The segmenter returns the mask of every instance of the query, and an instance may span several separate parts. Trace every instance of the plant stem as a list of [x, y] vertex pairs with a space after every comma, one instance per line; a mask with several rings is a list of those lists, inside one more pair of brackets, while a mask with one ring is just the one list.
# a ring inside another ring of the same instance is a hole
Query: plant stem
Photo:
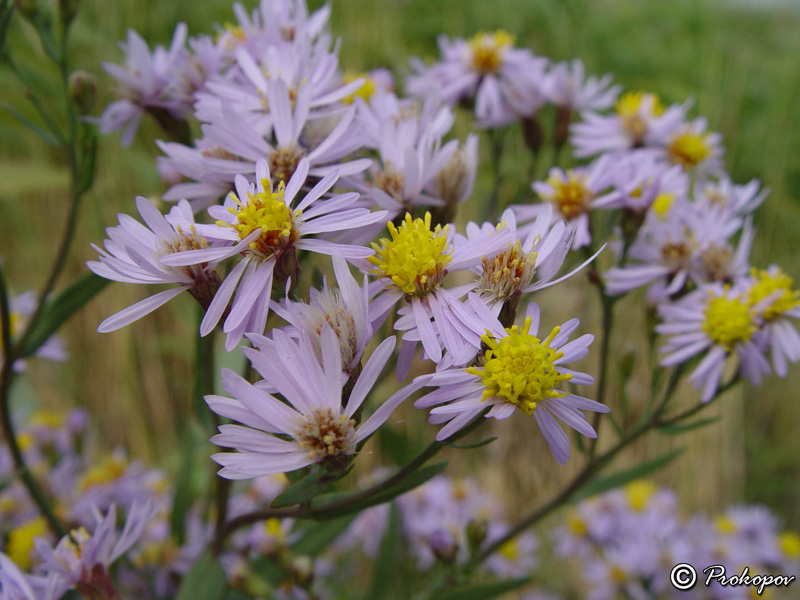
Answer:
[[10, 307], [4, 273], [0, 267], [0, 331], [2, 331], [2, 365], [0, 369], [0, 424], [17, 473], [53, 532], [59, 539], [66, 534], [66, 530], [54, 513], [45, 494], [28, 469], [17, 439], [11, 416], [10, 405], [10, 387], [13, 376], [13, 364], [15, 359], [11, 342], [10, 317]]

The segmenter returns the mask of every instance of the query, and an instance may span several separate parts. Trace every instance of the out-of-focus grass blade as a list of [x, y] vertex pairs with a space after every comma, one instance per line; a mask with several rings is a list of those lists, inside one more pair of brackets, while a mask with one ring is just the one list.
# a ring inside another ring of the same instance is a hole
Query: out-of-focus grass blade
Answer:
[[400, 557], [400, 549], [403, 545], [400, 516], [397, 504], [393, 502], [387, 516], [387, 523], [372, 574], [372, 584], [371, 589], [365, 600], [377, 598], [385, 598], [394, 581], [393, 577], [397, 572], [397, 563]]
[[18, 120], [23, 125], [41, 137], [50, 144], [56, 146], [61, 146], [62, 142], [51, 133], [41, 126], [35, 123], [14, 107], [4, 102], [0, 104], [0, 108], [4, 109]]
[[74, 281], [51, 300], [47, 302], [32, 332], [21, 349], [20, 359], [33, 355], [59, 328], [64, 323], [107, 285], [109, 280], [90, 272]]
[[308, 525], [302, 538], [292, 545], [293, 552], [298, 555], [315, 556], [327, 548], [350, 524], [356, 515], [350, 515], [340, 518], [323, 522], [313, 522]]

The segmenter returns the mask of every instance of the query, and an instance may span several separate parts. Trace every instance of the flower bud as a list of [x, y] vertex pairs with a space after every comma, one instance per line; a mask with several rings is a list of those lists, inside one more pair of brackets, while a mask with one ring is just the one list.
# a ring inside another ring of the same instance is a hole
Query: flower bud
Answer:
[[438, 560], [446, 564], [452, 564], [455, 560], [458, 548], [450, 532], [440, 528], [433, 531], [429, 537], [428, 542], [432, 551]]
[[488, 525], [485, 519], [475, 519], [468, 522], [466, 529], [467, 538], [470, 550], [474, 554], [481, 546], [486, 538]]
[[311, 582], [313, 578], [313, 563], [311, 557], [307, 556], [297, 556], [290, 562], [289, 570], [295, 582], [302, 587], [307, 587]]
[[61, 20], [64, 25], [69, 25], [76, 15], [79, 8], [80, 0], [58, 0], [59, 12]]
[[81, 70], [70, 73], [68, 80], [68, 89], [71, 101], [75, 104], [81, 114], [86, 114], [90, 112], [95, 102], [97, 88], [95, 78], [91, 73]]

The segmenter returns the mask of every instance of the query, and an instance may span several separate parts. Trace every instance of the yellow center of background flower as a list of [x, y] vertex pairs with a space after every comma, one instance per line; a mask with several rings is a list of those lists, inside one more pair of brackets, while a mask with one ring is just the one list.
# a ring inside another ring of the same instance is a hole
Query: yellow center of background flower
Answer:
[[668, 151], [673, 161], [682, 165], [687, 169], [691, 169], [706, 160], [711, 154], [711, 148], [707, 142], [707, 134], [698, 134], [690, 131], [686, 131], [673, 137], [668, 146]]
[[125, 472], [127, 468], [127, 461], [121, 458], [113, 456], [108, 456], [97, 464], [91, 467], [78, 483], [78, 488], [83, 491], [93, 487], [113, 482], [120, 478]]
[[515, 37], [511, 34], [502, 30], [499, 30], [494, 33], [482, 32], [477, 34], [469, 40], [469, 44], [472, 50], [472, 65], [474, 69], [482, 74], [490, 74], [498, 71], [505, 51], [514, 44]]
[[346, 104], [352, 104], [357, 96], [368, 102], [377, 90], [376, 82], [365, 73], [357, 74], [348, 73], [343, 76], [343, 83], [347, 84], [360, 78], [364, 78], [364, 81], [360, 88], [343, 99]]
[[47, 532], [47, 524], [43, 517], [38, 517], [30, 521], [11, 531], [9, 535], [7, 547], [7, 554], [23, 571], [29, 571], [32, 565], [31, 556], [34, 546], [34, 539], [45, 536]]
[[587, 210], [588, 204], [593, 196], [586, 185], [586, 175], [572, 170], [567, 170], [565, 179], [558, 175], [554, 175], [548, 178], [546, 182], [553, 190], [553, 194], [543, 196], [556, 207], [567, 220], [573, 219]]
[[774, 275], [765, 270], [759, 270], [753, 269], [751, 273], [755, 280], [748, 294], [748, 302], [752, 306], [769, 297], [773, 297], [773, 302], [763, 312], [764, 319], [768, 321], [778, 318], [787, 312], [800, 305], [800, 291], [792, 289], [793, 279], [778, 268]]
[[652, 205], [653, 210], [660, 220], [665, 220], [675, 200], [675, 196], [672, 194], [662, 193], [657, 196]]
[[632, 482], [625, 487], [625, 493], [629, 506], [635, 511], [639, 512], [644, 509], [657, 489], [656, 485], [653, 482], [645, 480], [637, 480]]
[[526, 414], [533, 414], [538, 402], [549, 398], [566, 396], [566, 392], [560, 392], [553, 389], [561, 382], [571, 379], [572, 375], [559, 373], [553, 363], [563, 356], [563, 352], [549, 347], [552, 340], [560, 331], [559, 327], [554, 328], [548, 337], [543, 340], [529, 333], [532, 321], [527, 317], [521, 330], [517, 325], [506, 329], [507, 335], [499, 341], [487, 334], [481, 337], [488, 349], [485, 354], [485, 363], [483, 368], [469, 367], [466, 371], [481, 378], [486, 388], [483, 393], [483, 399], [500, 397], [517, 406]]
[[382, 238], [381, 246], [371, 243], [377, 254], [367, 259], [376, 267], [370, 272], [379, 277], [390, 279], [395, 286], [406, 294], [422, 297], [437, 288], [444, 276], [446, 265], [451, 261], [452, 249], [448, 249], [447, 238], [448, 227], [441, 228], [440, 224], [431, 230], [431, 214], [426, 212], [425, 219], [412, 220], [411, 214], [407, 213], [399, 228], [390, 222], [388, 228], [392, 239]]
[[749, 304], [740, 297], [730, 298], [723, 296], [711, 298], [704, 310], [705, 318], [701, 328], [715, 343], [720, 345], [729, 351], [737, 344], [747, 342], [756, 330], [756, 326], [753, 319], [753, 313]]
[[[231, 193], [230, 197], [236, 202], [237, 207], [232, 207], [228, 210], [237, 217], [237, 221], [233, 224], [222, 221], [217, 221], [217, 225], [232, 227], [241, 239], [245, 239], [255, 231], [260, 229], [261, 235], [249, 245], [251, 251], [264, 259], [268, 259], [285, 247], [294, 243], [297, 239], [298, 233], [294, 225], [294, 219], [301, 215], [302, 211], [291, 211], [284, 201], [284, 194], [285, 186], [282, 181], [275, 192], [263, 192], [249, 195], [247, 204], [242, 204], [238, 197]], [[265, 189], [269, 189], [269, 182], [265, 180], [261, 183]]]

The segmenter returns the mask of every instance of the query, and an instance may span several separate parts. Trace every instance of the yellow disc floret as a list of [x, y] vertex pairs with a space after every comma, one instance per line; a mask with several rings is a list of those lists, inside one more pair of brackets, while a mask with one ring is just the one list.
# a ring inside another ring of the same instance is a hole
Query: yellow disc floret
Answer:
[[[623, 128], [632, 139], [635, 145], [643, 145], [648, 126], [646, 119], [661, 115], [664, 111], [664, 107], [657, 95], [638, 91], [632, 91], [622, 95], [617, 102], [615, 108], [622, 121]], [[649, 114], [643, 114], [643, 109], [645, 102], [649, 102]]]
[[704, 311], [704, 321], [701, 328], [715, 343], [720, 345], [729, 351], [738, 344], [747, 342], [756, 330], [756, 325], [751, 307], [741, 296], [730, 298], [726, 296], [710, 297]]
[[466, 372], [479, 376], [486, 388], [483, 393], [483, 399], [499, 397], [517, 406], [526, 414], [533, 414], [538, 403], [549, 398], [566, 396], [566, 392], [561, 392], [554, 389], [561, 382], [571, 379], [572, 375], [559, 373], [553, 362], [564, 356], [562, 351], [549, 347], [560, 330], [558, 326], [543, 340], [529, 333], [532, 322], [529, 316], [520, 330], [516, 325], [506, 329], [507, 335], [501, 339], [497, 340], [487, 333], [481, 338], [487, 349], [483, 368], [469, 367]]
[[117, 456], [108, 456], [98, 463], [91, 467], [85, 475], [79, 480], [78, 488], [83, 491], [96, 486], [100, 486], [117, 480], [124, 475], [128, 465], [126, 460]]
[[7, 549], [7, 554], [22, 570], [27, 571], [32, 567], [31, 554], [34, 548], [34, 539], [47, 535], [47, 524], [43, 517], [38, 517], [30, 521], [11, 531], [9, 535]]
[[494, 33], [482, 32], [477, 34], [469, 40], [469, 45], [472, 50], [471, 62], [474, 69], [482, 74], [490, 74], [498, 71], [502, 62], [503, 56], [507, 49], [514, 45], [515, 37], [511, 34], [502, 30], [499, 30]]
[[772, 321], [800, 305], [800, 291], [792, 289], [793, 279], [780, 269], [776, 269], [772, 274], [768, 271], [753, 269], [751, 273], [755, 281], [748, 292], [748, 301], [751, 306], [755, 305], [767, 298], [772, 298], [772, 302], [761, 314], [766, 321]]
[[793, 532], [787, 531], [779, 535], [779, 545], [784, 555], [788, 558], [795, 560], [800, 558], [800, 536]]
[[368, 259], [375, 267], [370, 273], [382, 278], [388, 278], [394, 286], [408, 295], [423, 297], [438, 288], [446, 272], [445, 267], [452, 259], [452, 250], [448, 244], [448, 227], [441, 228], [440, 224], [431, 230], [431, 214], [426, 212], [425, 219], [414, 219], [407, 213], [399, 228], [390, 222], [388, 228], [392, 239], [382, 238], [381, 246], [371, 243], [377, 254]]
[[375, 81], [368, 74], [364, 73], [359, 75], [355, 75], [351, 73], [348, 73], [343, 76], [343, 83], [347, 84], [361, 78], [364, 80], [361, 86], [354, 92], [342, 99], [347, 104], [352, 104], [357, 96], [368, 102], [378, 89]]
[[686, 169], [691, 169], [704, 161], [711, 155], [712, 151], [711, 147], [708, 142], [708, 134], [699, 134], [688, 130], [674, 136], [667, 147], [669, 153], [673, 161], [680, 164]]
[[660, 220], [665, 220], [675, 200], [674, 194], [660, 193], [653, 202], [652, 207], [653, 210]]
[[559, 173], [550, 176], [546, 182], [553, 190], [552, 194], [542, 194], [544, 198], [553, 204], [555, 208], [559, 210], [565, 219], [570, 220], [587, 211], [589, 202], [593, 199], [593, 195], [586, 185], [587, 175], [568, 169], [565, 178]]
[[722, 534], [729, 535], [736, 533], [737, 529], [738, 529], [736, 523], [730, 517], [724, 516], [720, 516], [715, 519], [714, 524], [718, 532]]
[[[231, 227], [236, 231], [240, 239], [245, 239], [255, 231], [260, 229], [261, 233], [249, 246], [251, 252], [260, 258], [267, 260], [295, 242], [299, 236], [293, 220], [301, 215], [303, 211], [292, 211], [284, 201], [285, 186], [282, 181], [275, 192], [266, 191], [248, 195], [247, 203], [243, 204], [237, 196], [231, 193], [230, 198], [236, 203], [236, 207], [230, 207], [229, 211], [237, 217], [233, 224], [218, 220], [217, 225]], [[261, 182], [264, 189], [270, 190], [269, 181], [265, 179]]]

